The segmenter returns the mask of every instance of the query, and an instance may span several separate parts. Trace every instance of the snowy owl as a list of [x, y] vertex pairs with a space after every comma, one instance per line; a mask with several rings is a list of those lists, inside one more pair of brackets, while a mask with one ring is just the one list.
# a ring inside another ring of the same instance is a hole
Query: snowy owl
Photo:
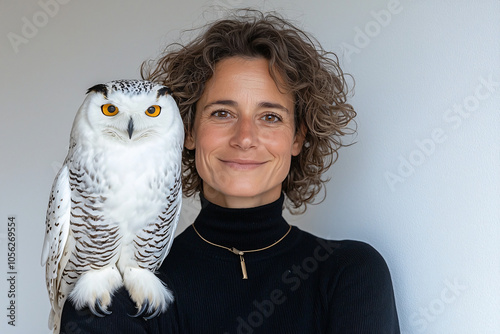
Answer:
[[184, 129], [178, 108], [167, 87], [141, 80], [117, 80], [91, 87], [75, 118], [70, 138], [69, 152], [52, 186], [46, 217], [46, 231], [41, 260], [46, 270], [46, 282], [52, 309], [49, 318], [49, 326], [58, 334], [63, 305], [68, 297], [78, 310], [87, 307], [96, 315], [102, 317], [112, 312], [107, 308], [111, 305], [113, 292], [124, 285], [138, 310], [136, 316], [151, 318], [166, 310], [173, 298], [172, 294], [154, 273], [168, 254], [179, 218], [182, 197], [181, 180], [181, 155], [184, 137]]

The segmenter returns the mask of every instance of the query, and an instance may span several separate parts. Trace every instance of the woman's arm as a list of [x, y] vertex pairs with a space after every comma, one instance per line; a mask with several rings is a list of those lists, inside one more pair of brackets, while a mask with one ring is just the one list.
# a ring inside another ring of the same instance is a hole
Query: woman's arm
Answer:
[[343, 270], [339, 276], [330, 297], [331, 322], [328, 332], [332, 334], [349, 333], [366, 334], [399, 334], [400, 332], [391, 278], [386, 262], [378, 252], [368, 244], [360, 242], [353, 242], [350, 246], [346, 247], [344, 255], [338, 259], [343, 262]]

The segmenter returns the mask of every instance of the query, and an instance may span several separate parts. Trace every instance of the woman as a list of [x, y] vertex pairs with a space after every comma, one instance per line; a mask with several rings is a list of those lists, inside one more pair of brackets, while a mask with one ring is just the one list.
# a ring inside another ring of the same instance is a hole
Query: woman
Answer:
[[186, 130], [183, 185], [185, 196], [200, 195], [202, 208], [194, 223], [177, 237], [159, 272], [160, 277], [174, 293], [175, 300], [166, 312], [150, 319], [127, 316], [137, 312], [124, 289], [120, 290], [114, 297], [110, 316], [95, 318], [88, 310], [76, 311], [69, 302], [65, 307], [61, 328], [66, 333], [381, 333], [400, 333], [390, 274], [382, 257], [369, 245], [354, 241], [331, 241], [316, 237], [288, 224], [281, 215], [284, 205], [294, 212], [301, 212], [315, 200], [325, 181], [321, 176], [335, 160], [348, 124], [356, 114], [346, 100], [347, 90], [344, 76], [334, 56], [324, 51], [311, 37], [281, 18], [247, 10], [243, 15], [217, 21], [189, 44], [177, 49], [167, 48], [165, 55], [152, 65], [143, 67], [143, 77], [170, 86], [181, 111]]

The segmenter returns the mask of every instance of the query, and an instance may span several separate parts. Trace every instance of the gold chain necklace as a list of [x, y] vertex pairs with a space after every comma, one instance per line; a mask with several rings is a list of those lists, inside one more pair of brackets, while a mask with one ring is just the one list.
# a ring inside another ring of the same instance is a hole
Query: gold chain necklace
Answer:
[[240, 261], [243, 277], [243, 279], [248, 279], [248, 277], [244, 257], [244, 253], [256, 252], [268, 249], [274, 246], [280, 242], [288, 235], [291, 230], [292, 226], [290, 224], [288, 231], [278, 240], [272, 244], [268, 246], [262, 248], [250, 250], [241, 251], [233, 247], [228, 247], [217, 244], [209, 241], [202, 236], [197, 230], [193, 222], [192, 226], [197, 235], [204, 241], [209, 244], [214, 246], [228, 250], [236, 255], [240, 255]]

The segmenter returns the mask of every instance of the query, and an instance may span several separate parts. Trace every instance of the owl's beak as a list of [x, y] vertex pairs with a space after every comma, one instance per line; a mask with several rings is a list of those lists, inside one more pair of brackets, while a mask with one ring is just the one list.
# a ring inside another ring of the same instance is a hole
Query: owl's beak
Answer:
[[134, 123], [132, 117], [131, 117], [129, 121], [127, 130], [129, 137], [129, 139], [131, 139], [134, 129]]

